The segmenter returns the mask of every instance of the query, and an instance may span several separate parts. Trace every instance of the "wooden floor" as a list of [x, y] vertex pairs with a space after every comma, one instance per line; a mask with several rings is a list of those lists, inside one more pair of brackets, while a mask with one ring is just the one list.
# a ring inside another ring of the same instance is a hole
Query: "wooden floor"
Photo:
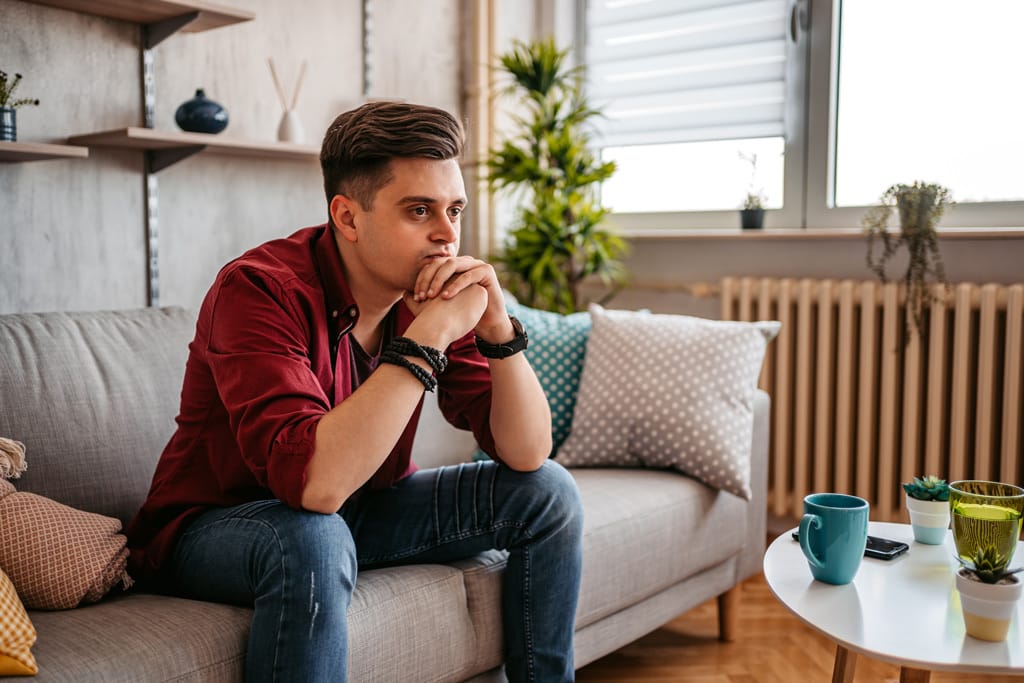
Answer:
[[[835, 646], [825, 637], [812, 630], [789, 613], [772, 595], [761, 574], [742, 584], [739, 636], [734, 644], [717, 641], [717, 606], [713, 599], [636, 642], [577, 671], [577, 683], [610, 681], [717, 683], [798, 683], [831, 680]], [[899, 667], [858, 656], [854, 681], [858, 683], [899, 681]], [[931, 674], [931, 683], [1022, 683], [1024, 677], [971, 675], [936, 672]]]

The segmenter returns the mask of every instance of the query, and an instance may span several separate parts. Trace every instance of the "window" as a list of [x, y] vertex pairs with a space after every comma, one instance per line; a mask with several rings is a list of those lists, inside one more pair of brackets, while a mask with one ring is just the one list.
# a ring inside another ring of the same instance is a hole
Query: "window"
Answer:
[[601, 132], [602, 157], [616, 160], [619, 170], [603, 189], [603, 198], [626, 230], [692, 227], [738, 227], [736, 209], [748, 191], [762, 191], [768, 201], [767, 227], [859, 227], [864, 211], [890, 184], [923, 180], [947, 185], [959, 204], [941, 220], [944, 227], [1024, 226], [1024, 125], [1019, 123], [1024, 106], [1024, 89], [1017, 88], [1024, 52], [1014, 33], [1024, 21], [1024, 4], [1014, 0], [898, 0], [585, 0], [584, 56], [589, 96], [607, 115]]

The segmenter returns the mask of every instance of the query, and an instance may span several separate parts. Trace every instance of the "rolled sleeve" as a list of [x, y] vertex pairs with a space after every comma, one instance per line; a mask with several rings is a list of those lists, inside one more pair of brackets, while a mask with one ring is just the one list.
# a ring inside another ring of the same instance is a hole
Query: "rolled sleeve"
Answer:
[[309, 312], [300, 310], [295, 298], [286, 296], [280, 284], [263, 276], [260, 271], [239, 266], [222, 276], [216, 294], [207, 349], [207, 360], [242, 458], [259, 485], [268, 488], [273, 495], [292, 507], [299, 508], [307, 467], [314, 450], [316, 429], [320, 419], [331, 407], [323, 382], [312, 367], [308, 351], [312, 345]]

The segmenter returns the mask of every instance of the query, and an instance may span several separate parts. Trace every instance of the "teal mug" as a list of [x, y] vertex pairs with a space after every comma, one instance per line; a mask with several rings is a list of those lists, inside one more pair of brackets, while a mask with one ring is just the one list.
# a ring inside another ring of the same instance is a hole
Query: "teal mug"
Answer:
[[851, 583], [858, 570], [866, 547], [869, 511], [869, 502], [856, 496], [834, 493], [817, 493], [804, 497], [804, 514], [799, 527], [800, 544], [815, 579], [830, 584], [841, 585]]

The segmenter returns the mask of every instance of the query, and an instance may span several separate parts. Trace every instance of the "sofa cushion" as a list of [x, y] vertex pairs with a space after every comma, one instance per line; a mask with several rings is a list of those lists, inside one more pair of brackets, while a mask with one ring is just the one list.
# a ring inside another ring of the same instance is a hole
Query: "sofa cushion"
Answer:
[[697, 478], [708, 485], [750, 500], [750, 449], [753, 427], [753, 402], [766, 345], [778, 332], [779, 322], [725, 322], [684, 316], [608, 310], [591, 304], [592, 325], [571, 434], [557, 454], [558, 461], [567, 466], [607, 466], [672, 468]]
[[476, 651], [484, 645], [479, 642], [467, 609], [467, 596], [461, 572], [452, 566], [426, 564], [401, 566], [360, 572], [349, 612], [349, 681], [463, 680], [473, 673]]
[[[577, 630], [627, 608], [709, 568], [720, 565], [741, 551], [745, 537], [749, 504], [736, 497], [711, 489], [688, 477], [654, 470], [572, 469], [586, 511], [584, 521], [584, 571], [576, 620]], [[490, 552], [457, 564], [464, 572], [470, 612], [479, 633], [500, 633], [501, 572], [506, 562], [506, 553]], [[487, 652], [479, 663], [482, 667], [500, 662], [500, 653]], [[732, 585], [731, 576], [722, 585]]]
[[39, 635], [35, 651], [41, 673], [33, 680], [39, 683], [80, 683], [84, 681], [160, 681], [183, 680], [208, 682], [242, 680], [246, 645], [251, 613], [247, 608], [148, 594], [115, 596], [99, 603], [68, 611], [30, 611]]
[[125, 535], [120, 534], [121, 522], [116, 519], [75, 509], [36, 494], [17, 492], [11, 482], [0, 479], [0, 563], [8, 573], [27, 607], [34, 609], [70, 609], [84, 602], [97, 602], [118, 584], [126, 588], [132, 584], [126, 568], [128, 554]]
[[[119, 595], [96, 604], [65, 612], [30, 611], [39, 635], [35, 653], [40, 668], [39, 683], [94, 681], [158, 681], [181, 680], [219, 682], [242, 679], [248, 633], [252, 612], [248, 608], [148, 594]], [[479, 644], [467, 610], [467, 599], [461, 572], [448, 565], [416, 565], [361, 572], [349, 611], [350, 644], [349, 681], [461, 680], [480, 670], [473, 668]]]
[[194, 317], [179, 307], [112, 312], [22, 314], [0, 315], [0, 434], [24, 443], [30, 455], [30, 467], [19, 481], [18, 490], [40, 494], [70, 506], [120, 519], [125, 525], [143, 503], [158, 457], [174, 429], [188, 344], [194, 330]]
[[639, 469], [572, 469], [586, 512], [584, 524], [584, 569], [577, 618], [577, 630], [634, 604], [706, 569], [720, 564], [740, 551], [745, 540], [749, 504], [734, 496], [708, 488], [692, 478], [662, 471]]
[[37, 673], [37, 664], [31, 650], [37, 639], [37, 634], [9, 577], [0, 568], [0, 676], [29, 675]]

